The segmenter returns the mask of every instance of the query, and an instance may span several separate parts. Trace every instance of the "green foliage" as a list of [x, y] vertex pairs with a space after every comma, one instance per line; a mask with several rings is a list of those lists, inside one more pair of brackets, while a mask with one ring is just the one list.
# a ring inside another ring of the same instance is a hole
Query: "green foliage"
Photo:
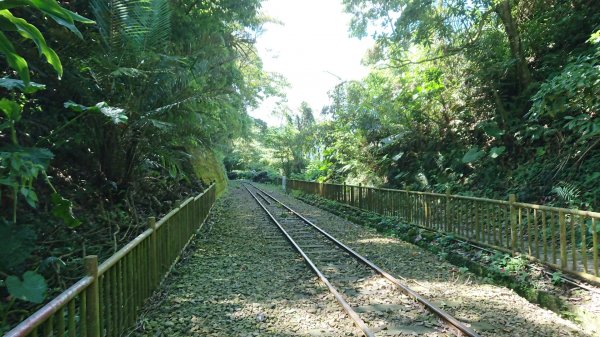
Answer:
[[589, 44], [596, 45], [593, 55], [585, 54], [579, 56], [569, 62], [564, 68], [548, 79], [541, 85], [539, 90], [532, 98], [534, 103], [529, 113], [530, 118], [536, 119], [545, 117], [556, 118], [562, 118], [566, 115], [572, 118], [579, 113], [587, 114], [596, 111], [600, 108], [600, 102], [598, 98], [598, 90], [597, 85], [600, 80], [600, 65], [597, 64], [600, 59], [600, 45], [597, 38], [599, 31], [595, 31], [588, 40]]
[[[600, 3], [580, 0], [567, 3], [556, 0], [540, 1], [449, 1], [445, 2], [345, 0], [346, 11], [352, 15], [351, 33], [356, 36], [372, 35], [376, 43], [365, 60], [374, 67], [364, 79], [342, 82], [330, 91], [330, 103], [322, 110], [327, 119], [313, 128], [314, 148], [319, 153], [298, 167], [304, 167], [295, 176], [311, 180], [356, 183], [441, 192], [450, 189], [455, 193], [505, 199], [507, 194], [517, 192], [520, 200], [528, 202], [562, 203], [561, 196], [551, 191], [562, 181], [585, 187], [577, 203], [582, 208], [598, 208], [598, 180], [589, 179], [597, 171], [600, 149], [598, 110], [599, 56]], [[279, 135], [278, 144], [290, 144], [298, 137], [297, 133], [287, 132]], [[293, 151], [278, 153], [280, 157], [293, 158]]]
[[506, 151], [506, 147], [504, 146], [501, 146], [497, 147], [492, 147], [490, 150], [490, 157], [494, 159], [499, 157], [501, 155]]
[[553, 284], [557, 286], [563, 284], [564, 282], [563, 276], [562, 272], [558, 271], [551, 273], [551, 280]]
[[0, 270], [9, 273], [19, 273], [23, 271], [23, 267], [25, 263], [30, 257], [35, 248], [36, 233], [29, 226], [17, 225], [8, 222], [1, 218], [0, 219], [0, 244], [3, 248], [0, 257]]
[[81, 221], [75, 218], [72, 209], [73, 206], [71, 201], [62, 197], [58, 193], [54, 193], [51, 195], [52, 211], [52, 215], [63, 220], [65, 224], [69, 227], [76, 227], [80, 225]]
[[50, 17], [57, 23], [69, 29], [80, 37], [83, 37], [75, 25], [75, 21], [89, 24], [94, 22], [72, 12], [62, 7], [54, 0], [21, 0], [17, 1], [6, 1], [0, 5], [0, 21], [2, 24], [2, 31], [0, 31], [0, 50], [6, 58], [9, 65], [15, 70], [26, 85], [30, 83], [29, 67], [27, 62], [22, 56], [18, 54], [15, 48], [4, 32], [12, 30], [17, 31], [23, 38], [28, 39], [34, 42], [38, 49], [40, 54], [42, 54], [58, 75], [62, 77], [63, 71], [62, 65], [58, 56], [54, 50], [47, 46], [46, 42], [42, 34], [36, 27], [25, 20], [14, 16], [10, 10], [21, 7], [31, 7]]
[[[40, 31], [34, 26], [27, 22], [26, 20], [13, 16], [9, 10], [0, 10], [0, 18], [4, 23], [8, 22], [13, 25], [23, 38], [32, 40], [36, 45], [40, 53], [45, 57], [47, 62], [51, 65], [57, 74], [61, 77], [63, 72], [62, 65], [58, 56], [54, 50], [48, 47], [44, 38]], [[14, 52], [14, 50], [9, 52]], [[21, 75], [22, 79], [23, 75]]]
[[465, 154], [462, 159], [463, 163], [468, 163], [476, 161], [482, 158], [485, 154], [485, 152], [480, 150], [479, 149], [478, 147], [474, 147], [470, 149]]
[[30, 80], [29, 73], [29, 69], [27, 63], [24, 58], [19, 55], [12, 44], [3, 32], [0, 32], [0, 50], [5, 56], [9, 66], [15, 70], [22, 80], [27, 84]]
[[36, 92], [40, 90], [44, 90], [46, 87], [45, 85], [33, 82], [26, 83], [21, 80], [12, 79], [8, 78], [0, 78], [0, 86], [10, 91], [17, 90], [27, 94], [31, 94]]
[[[264, 72], [253, 43], [262, 22], [258, 14], [260, 2], [253, 0], [230, 2], [176, 2], [164, 0], [130, 0], [58, 2], [54, 0], [0, 1], [0, 51], [6, 64], [0, 83], [6, 94], [0, 104], [0, 221], [11, 224], [0, 229], [5, 250], [0, 261], [2, 271], [14, 275], [37, 268], [54, 291], [63, 288], [80, 275], [79, 260], [82, 248], [103, 258], [139, 233], [139, 218], [168, 211], [172, 200], [201, 191], [204, 185], [197, 180], [190, 151], [200, 148], [228, 150], [233, 140], [248, 135], [252, 121], [245, 112], [266, 96], [276, 94], [281, 77]], [[40, 279], [27, 273], [22, 279], [11, 275], [11, 290], [19, 289], [21, 298], [41, 300], [29, 292], [29, 284]], [[0, 313], [2, 324], [13, 324], [18, 317], [11, 308]], [[274, 178], [273, 170], [260, 169], [256, 175], [266, 179]], [[49, 268], [49, 264], [68, 270], [69, 279]], [[79, 15], [75, 11], [95, 19], [96, 23]], [[35, 306], [14, 303], [28, 310]], [[44, 262], [53, 257], [61, 262]], [[11, 304], [2, 302], [3, 309]]]
[[528, 262], [526, 258], [521, 256], [513, 257], [508, 254], [498, 252], [487, 259], [490, 271], [496, 275], [501, 276], [516, 275], [517, 277], [526, 278], [530, 276], [527, 272], [527, 268]]
[[317, 143], [316, 134], [316, 124], [312, 110], [307, 103], [303, 102], [297, 114], [292, 113], [287, 106], [281, 106], [279, 112], [286, 123], [278, 127], [268, 127], [255, 120], [250, 132], [252, 136], [251, 140], [242, 138], [234, 141], [234, 146], [230, 150], [225, 159], [225, 163], [228, 171], [238, 170], [273, 171], [278, 171], [289, 177], [299, 174], [304, 171], [310, 159], [318, 155], [315, 147]]
[[128, 118], [125, 113], [124, 109], [119, 108], [111, 107], [105, 102], [100, 102], [90, 107], [88, 107], [69, 101], [64, 103], [64, 107], [72, 110], [79, 113], [88, 112], [94, 113], [98, 113], [102, 114], [111, 120], [115, 124], [127, 123]]
[[5, 281], [6, 286], [9, 293], [14, 298], [33, 303], [42, 303], [45, 298], [47, 289], [47, 284], [43, 276], [33, 271], [28, 271], [23, 274], [22, 279], [16, 276], [8, 276]]
[[0, 184], [9, 187], [13, 190], [13, 222], [16, 222], [17, 193], [19, 193], [32, 208], [36, 208], [38, 198], [33, 188], [33, 183], [40, 173], [45, 173], [49, 163], [53, 156], [49, 150], [43, 148], [23, 147], [16, 145], [11, 145], [0, 148], [0, 172], [2, 172], [4, 178], [0, 179]]
[[571, 183], [565, 182], [561, 182], [550, 191], [558, 197], [558, 201], [560, 206], [572, 207], [573, 209], [579, 203], [580, 199], [581, 192], [578, 187]]
[[[129, 53], [143, 53], [149, 50], [160, 50], [165, 48], [170, 40], [171, 24], [171, 9], [168, 2], [163, 0], [142, 1], [120, 0], [92, 0], [90, 4], [101, 36], [104, 42], [105, 46], [122, 50], [124, 45]], [[122, 67], [116, 70], [118, 74], [137, 75], [137, 69]]]
[[4, 98], [0, 100], [0, 108], [4, 113], [9, 122], [13, 123], [13, 124], [17, 122], [21, 119], [21, 107], [16, 102]]

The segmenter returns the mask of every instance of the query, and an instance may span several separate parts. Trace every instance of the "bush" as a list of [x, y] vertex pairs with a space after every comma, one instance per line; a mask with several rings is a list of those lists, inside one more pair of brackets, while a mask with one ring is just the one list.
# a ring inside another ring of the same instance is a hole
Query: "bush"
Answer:
[[279, 174], [272, 170], [265, 170], [258, 172], [254, 178], [253, 179], [254, 182], [265, 183], [270, 183], [275, 184], [279, 182], [280, 176]]
[[277, 183], [281, 177], [275, 171], [268, 169], [264, 169], [259, 171], [253, 170], [247, 170], [243, 171], [239, 170], [233, 170], [227, 173], [228, 178], [233, 180], [237, 179], [242, 180], [250, 180], [254, 182], [263, 183]]

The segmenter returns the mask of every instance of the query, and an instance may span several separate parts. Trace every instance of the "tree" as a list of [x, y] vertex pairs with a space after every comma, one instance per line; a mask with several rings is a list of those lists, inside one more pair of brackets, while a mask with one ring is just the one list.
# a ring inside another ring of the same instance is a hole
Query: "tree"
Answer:
[[[46, 258], [61, 262], [60, 271], [69, 277], [52, 273], [54, 268], [45, 269], [53, 283], [47, 288], [54, 291], [65, 286], [65, 281], [78, 277], [77, 258], [83, 254], [82, 247], [104, 258], [141, 231], [140, 218], [167, 212], [174, 200], [204, 188], [192, 166], [191, 153], [200, 147], [216, 151], [229, 146], [232, 140], [250, 132], [253, 124], [246, 111], [265, 97], [276, 93], [279, 76], [264, 72], [253, 45], [263, 19], [259, 17], [260, 0], [210, 2], [193, 0], [122, 0], [61, 2], [62, 7], [54, 0], [21, 0], [0, 2], [2, 76], [0, 83], [6, 96], [0, 102], [0, 232], [3, 239], [11, 237], [0, 262], [3, 280], [6, 271], [17, 274], [29, 269], [37, 269]], [[74, 226], [81, 222], [76, 232], [58, 222]], [[6, 259], [12, 268], [4, 269]], [[74, 201], [76, 208], [61, 194]], [[11, 324], [16, 315], [8, 314]], [[36, 258], [28, 258], [34, 250]]]
[[[327, 130], [318, 143], [323, 157], [309, 165], [310, 176], [316, 179], [350, 180], [434, 190], [481, 190], [487, 193], [519, 189], [524, 198], [550, 191], [564, 179], [577, 179], [569, 168], [584, 171], [590, 182], [597, 156], [595, 105], [593, 83], [597, 77], [595, 51], [586, 41], [600, 23], [600, 3], [584, 0], [565, 2], [554, 0], [518, 1], [514, 0], [438, 1], [412, 0], [381, 1], [377, 0], [345, 0], [346, 10], [353, 15], [351, 31], [355, 36], [373, 35], [376, 43], [367, 58], [374, 68], [364, 80], [343, 83], [330, 91], [331, 104], [324, 109], [330, 120], [316, 127]], [[563, 158], [557, 164], [552, 155]]]

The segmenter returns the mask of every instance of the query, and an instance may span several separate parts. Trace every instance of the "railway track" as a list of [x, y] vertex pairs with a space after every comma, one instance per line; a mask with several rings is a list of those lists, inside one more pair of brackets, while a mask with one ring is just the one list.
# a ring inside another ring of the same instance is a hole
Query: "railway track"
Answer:
[[244, 183], [245, 188], [275, 224], [289, 242], [327, 287], [349, 316], [366, 336], [406, 336], [415, 334], [429, 336], [444, 336], [450, 333], [458, 335], [474, 337], [479, 336], [475, 331], [465, 325], [412, 290], [397, 279], [354, 251], [294, 210], [263, 190], [251, 184]]

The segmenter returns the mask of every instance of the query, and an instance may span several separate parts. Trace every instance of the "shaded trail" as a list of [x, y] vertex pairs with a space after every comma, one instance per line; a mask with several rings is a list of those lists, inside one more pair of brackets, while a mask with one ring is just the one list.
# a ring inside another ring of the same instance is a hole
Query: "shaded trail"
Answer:
[[[282, 236], [269, 221], [249, 194], [238, 184], [232, 183], [225, 195], [218, 201], [210, 218], [159, 293], [153, 298], [139, 321], [134, 336], [311, 336], [357, 336], [361, 335], [328, 292], [293, 249], [283, 242]], [[274, 239], [281, 240], [282, 245], [272, 246]]]
[[[236, 182], [232, 182], [228, 192], [222, 196], [209, 220], [159, 293], [154, 296], [138, 324], [134, 336], [362, 336], [328, 292], [289, 245], [279, 244], [281, 237], [247, 192]], [[393, 273], [417, 281], [412, 287], [461, 320], [468, 323], [483, 336], [589, 336], [579, 331], [573, 323], [560, 318], [552, 312], [535, 306], [508, 289], [486, 284], [473, 275], [466, 274], [457, 279], [452, 265], [439, 261], [437, 257], [410, 244], [381, 236], [374, 232], [277, 192], [276, 197], [291, 204], [310, 219], [357, 251]]]

